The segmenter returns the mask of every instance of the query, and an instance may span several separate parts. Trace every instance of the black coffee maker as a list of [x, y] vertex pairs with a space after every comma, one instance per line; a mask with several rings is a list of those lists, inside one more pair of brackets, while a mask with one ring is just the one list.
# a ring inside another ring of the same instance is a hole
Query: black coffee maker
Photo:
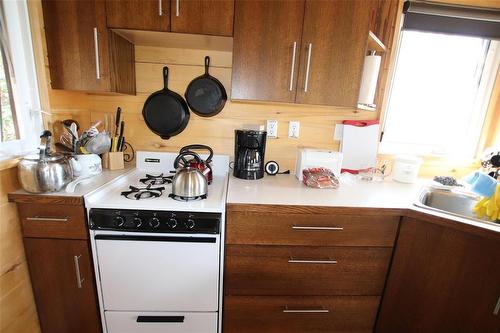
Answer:
[[252, 180], [263, 178], [264, 174], [264, 159], [266, 142], [267, 132], [263, 131], [245, 130], [235, 130], [235, 158], [233, 175], [238, 178]]

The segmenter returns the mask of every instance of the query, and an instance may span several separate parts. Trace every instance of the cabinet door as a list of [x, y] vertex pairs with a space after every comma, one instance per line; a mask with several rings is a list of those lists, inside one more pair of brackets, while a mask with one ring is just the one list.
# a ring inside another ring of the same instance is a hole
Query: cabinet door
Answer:
[[111, 28], [134, 29], [139, 30], [170, 31], [170, 0], [106, 0], [106, 8], [107, 26]]
[[56, 239], [24, 238], [24, 242], [34, 294], [41, 326], [43, 332], [60, 333], [75, 332], [96, 333], [101, 331], [98, 307], [90, 255], [90, 250], [86, 240], [68, 240]]
[[105, 9], [105, 3], [99, 0], [91, 1], [68, 0], [64, 1], [52, 0], [43, 0], [42, 4], [51, 80], [52, 89], [100, 91], [110, 91], [108, 52]]
[[233, 36], [234, 0], [171, 0], [171, 32], [199, 34], [227, 36]]
[[369, 28], [370, 7], [363, 1], [339, 0], [332, 1], [328, 0], [307, 0], [306, 4], [302, 42], [302, 46], [300, 50], [300, 70], [296, 102], [304, 104], [316, 104], [346, 107], [356, 107], [358, 98]]
[[299, 52], [301, 43], [301, 35], [304, 10], [304, 2], [299, 0], [295, 1], [242, 1], [236, 1], [233, 53], [232, 88], [231, 99], [259, 100], [281, 102], [295, 102]]
[[498, 307], [500, 300], [500, 240], [488, 239], [440, 226], [409, 218], [405, 218], [402, 222], [391, 269], [381, 307], [376, 332], [385, 333], [449, 332], [474, 333], [498, 333], [500, 329], [500, 315]]

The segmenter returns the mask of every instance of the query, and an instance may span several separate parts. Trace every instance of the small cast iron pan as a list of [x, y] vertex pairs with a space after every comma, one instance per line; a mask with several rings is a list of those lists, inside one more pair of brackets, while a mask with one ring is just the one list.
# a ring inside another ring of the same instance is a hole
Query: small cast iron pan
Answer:
[[190, 115], [188, 107], [182, 96], [168, 89], [168, 75], [169, 71], [167, 66], [163, 67], [164, 88], [151, 94], [145, 102], [142, 113], [147, 126], [152, 131], [163, 139], [167, 139], [180, 133], [185, 129], [188, 123]]
[[210, 56], [205, 56], [205, 74], [202, 75], [192, 80], [188, 86], [185, 93], [185, 97], [190, 108], [197, 115], [204, 117], [210, 117], [216, 115], [223, 109], [227, 99], [227, 94], [225, 89], [221, 82], [209, 74]]

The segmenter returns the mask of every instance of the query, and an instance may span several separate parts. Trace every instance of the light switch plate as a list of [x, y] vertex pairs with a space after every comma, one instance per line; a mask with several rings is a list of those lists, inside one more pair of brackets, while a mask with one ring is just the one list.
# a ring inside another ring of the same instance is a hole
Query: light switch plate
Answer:
[[300, 128], [300, 122], [298, 121], [290, 121], [289, 124], [289, 129], [288, 134], [289, 138], [299, 138]]
[[278, 121], [276, 120], [267, 120], [267, 137], [270, 138], [277, 138], [278, 136]]

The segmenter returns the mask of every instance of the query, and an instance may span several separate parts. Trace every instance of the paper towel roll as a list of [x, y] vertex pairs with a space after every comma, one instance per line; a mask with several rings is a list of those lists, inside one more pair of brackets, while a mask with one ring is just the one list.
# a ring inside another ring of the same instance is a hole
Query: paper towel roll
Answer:
[[381, 56], [377, 55], [369, 55], [365, 57], [362, 79], [359, 96], [358, 102], [361, 104], [371, 105], [374, 104], [374, 99], [376, 91], [378, 76], [380, 68], [381, 62]]

